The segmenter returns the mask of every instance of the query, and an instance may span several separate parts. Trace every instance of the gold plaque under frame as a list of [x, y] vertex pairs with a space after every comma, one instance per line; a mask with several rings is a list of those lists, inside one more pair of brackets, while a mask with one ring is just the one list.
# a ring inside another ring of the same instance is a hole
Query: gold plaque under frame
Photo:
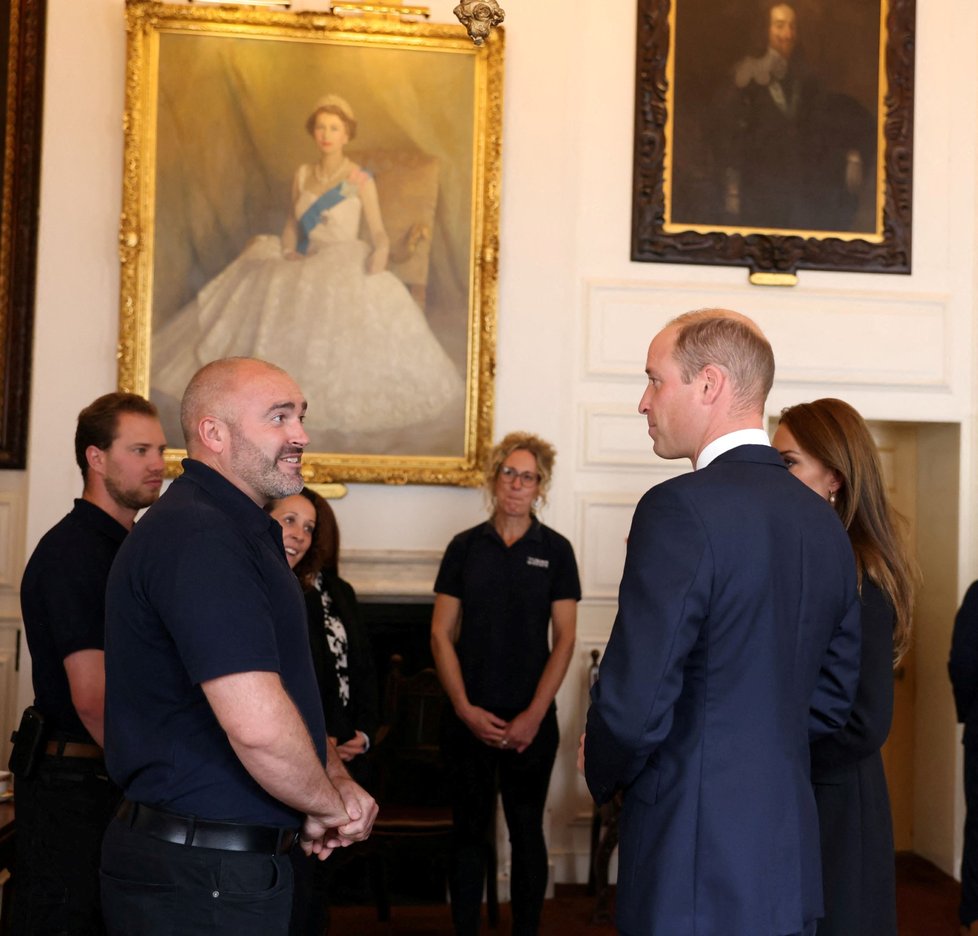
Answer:
[[[179, 474], [178, 399], [189, 376], [205, 361], [240, 353], [269, 359], [294, 375], [308, 399], [310, 444], [303, 461], [307, 481], [479, 485], [491, 440], [494, 387], [504, 34], [500, 31], [476, 48], [460, 26], [394, 22], [387, 18], [176, 5], [128, 0], [124, 188], [120, 233], [121, 289], [118, 386], [156, 401], [172, 448], [167, 451], [168, 475]], [[325, 209], [305, 255], [291, 260], [282, 239], [304, 186], [314, 189], [320, 149], [306, 126], [319, 101], [337, 94], [356, 118], [342, 150], [350, 162], [334, 204]], [[384, 272], [368, 273], [378, 212], [391, 246]]]

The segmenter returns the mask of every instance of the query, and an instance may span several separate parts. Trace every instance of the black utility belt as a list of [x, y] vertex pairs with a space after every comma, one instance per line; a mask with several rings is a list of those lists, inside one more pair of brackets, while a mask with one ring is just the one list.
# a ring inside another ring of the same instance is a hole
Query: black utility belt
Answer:
[[298, 838], [297, 829], [209, 820], [175, 814], [124, 799], [115, 816], [134, 830], [160, 840], [180, 845], [238, 852], [251, 852], [274, 855], [280, 855], [288, 852]]

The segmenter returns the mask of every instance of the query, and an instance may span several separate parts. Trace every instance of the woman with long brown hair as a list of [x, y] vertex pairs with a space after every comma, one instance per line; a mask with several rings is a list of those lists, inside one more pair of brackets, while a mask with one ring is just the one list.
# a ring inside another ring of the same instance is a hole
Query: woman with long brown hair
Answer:
[[880, 750], [889, 732], [893, 709], [893, 667], [909, 647], [916, 571], [914, 561], [898, 529], [899, 519], [888, 500], [881, 465], [873, 439], [861, 415], [844, 401], [829, 398], [785, 408], [773, 440], [791, 473], [831, 504], [848, 532], [857, 564], [862, 608], [862, 654], [857, 698], [848, 722], [841, 731], [811, 745], [812, 778], [820, 820], [825, 917], [818, 922], [818, 936], [896, 936], [894, 853], [889, 799]]

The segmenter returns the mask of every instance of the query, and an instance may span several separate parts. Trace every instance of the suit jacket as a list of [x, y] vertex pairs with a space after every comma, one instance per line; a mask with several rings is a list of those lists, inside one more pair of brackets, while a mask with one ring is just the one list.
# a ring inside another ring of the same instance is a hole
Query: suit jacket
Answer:
[[623, 933], [664, 936], [773, 936], [801, 932], [822, 910], [817, 814], [809, 774], [809, 740], [842, 728], [853, 703], [859, 669], [860, 621], [854, 560], [848, 536], [833, 509], [789, 473], [776, 451], [768, 446], [743, 445], [720, 456], [705, 469], [657, 485], [642, 498], [633, 517], [616, 621], [600, 669], [587, 719], [586, 777], [599, 804], [623, 788], [616, 924]]
[[958, 722], [964, 724], [963, 743], [970, 749], [978, 749], [978, 580], [969, 587], [955, 618], [949, 663], [949, 669]]
[[362, 731], [374, 742], [379, 722], [378, 692], [372, 650], [353, 587], [335, 573], [323, 569], [323, 587], [332, 599], [333, 609], [345, 626], [348, 640], [348, 667], [350, 683], [350, 701], [345, 707], [340, 700], [335, 658], [326, 639], [322, 601], [319, 591], [313, 588], [305, 592], [311, 652], [322, 701], [328, 735], [336, 737], [341, 744], [355, 736], [356, 729]]

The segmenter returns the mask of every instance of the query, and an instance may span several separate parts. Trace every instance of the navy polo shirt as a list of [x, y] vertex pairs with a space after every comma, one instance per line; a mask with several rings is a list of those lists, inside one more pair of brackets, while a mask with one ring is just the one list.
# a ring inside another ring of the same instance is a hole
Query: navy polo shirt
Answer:
[[71, 700], [70, 688], [63, 662], [66, 657], [78, 651], [104, 649], [105, 586], [113, 560], [128, 531], [105, 511], [88, 501], [76, 499], [72, 511], [42, 537], [26, 567], [21, 586], [21, 605], [27, 641], [31, 656], [35, 704], [44, 714], [48, 730], [54, 737], [93, 744], [93, 739], [80, 720]]
[[549, 630], [552, 602], [565, 599], [580, 600], [581, 594], [575, 556], [568, 540], [533, 517], [529, 531], [508, 548], [490, 521], [456, 535], [449, 545], [442, 560], [434, 590], [461, 600], [462, 620], [456, 649], [469, 702], [509, 717], [525, 709], [531, 700], [550, 655]]
[[285, 559], [280, 525], [224, 477], [199, 461], [185, 459], [184, 472], [148, 512], [122, 546], [109, 578], [106, 602], [106, 762], [110, 775], [131, 800], [202, 818], [281, 826], [296, 825], [300, 814], [266, 793], [242, 766], [207, 701], [200, 683], [225, 675], [258, 671], [277, 672], [307, 724], [321, 760], [325, 763], [325, 725], [308, 643], [305, 606], [301, 588]]

